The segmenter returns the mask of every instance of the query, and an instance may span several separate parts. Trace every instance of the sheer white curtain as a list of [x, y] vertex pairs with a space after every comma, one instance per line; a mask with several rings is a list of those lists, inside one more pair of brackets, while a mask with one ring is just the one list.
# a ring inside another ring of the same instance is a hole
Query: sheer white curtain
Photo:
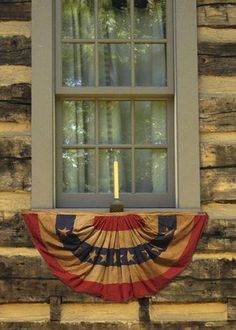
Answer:
[[[131, 47], [129, 43], [122, 42], [122, 39], [131, 39], [130, 1], [98, 0], [98, 38], [105, 41], [98, 44], [98, 80], [100, 86], [131, 86]], [[145, 43], [145, 39], [156, 38], [160, 39], [165, 38], [165, 11], [163, 7], [166, 1], [160, 0], [135, 0], [134, 15], [134, 72], [136, 86], [166, 86], [166, 65], [165, 44]], [[137, 149], [135, 155], [136, 165], [136, 187], [138, 192], [161, 192], [166, 190], [166, 154], [164, 150], [138, 149], [138, 144], [160, 144], [160, 132], [164, 140], [166, 125], [166, 103], [159, 101], [148, 101], [146, 102], [134, 102], [135, 120], [135, 142]], [[100, 101], [98, 105], [98, 139], [100, 144], [110, 145], [110, 148], [99, 150], [99, 190], [103, 192], [111, 192], [113, 183], [113, 166], [114, 154], [118, 158], [120, 167], [121, 191], [131, 191], [131, 150], [123, 149], [114, 149], [112, 144], [131, 144], [131, 101]], [[95, 86], [95, 43], [87, 43], [63, 43], [63, 84], [68, 87], [85, 86]], [[64, 181], [69, 190], [82, 192], [95, 191], [95, 151], [88, 149], [74, 149], [64, 153]], [[94, 1], [86, 0], [63, 0], [63, 39], [95, 39], [95, 18]], [[88, 109], [86, 101], [71, 101], [63, 108], [63, 124], [66, 128], [68, 136], [63, 138], [69, 140], [64, 144], [95, 144], [95, 102], [91, 113]], [[143, 43], [135, 43], [135, 38], [144, 39]], [[120, 42], [107, 42], [112, 39], [116, 39]]]

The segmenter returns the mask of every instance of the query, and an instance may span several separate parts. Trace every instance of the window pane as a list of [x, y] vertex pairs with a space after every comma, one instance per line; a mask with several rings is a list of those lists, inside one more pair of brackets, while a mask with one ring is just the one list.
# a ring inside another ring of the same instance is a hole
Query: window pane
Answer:
[[104, 101], [99, 103], [98, 109], [99, 119], [99, 143], [112, 144], [116, 144], [131, 143], [131, 120], [130, 101]]
[[94, 12], [94, 0], [63, 0], [63, 8], [62, 27], [63, 31], [62, 32], [62, 37], [65, 38], [75, 39], [82, 38], [94, 38], [95, 34], [94, 21], [95, 21]]
[[135, 149], [135, 177], [136, 179], [135, 184], [135, 188], [136, 192], [144, 192], [163, 193], [167, 191], [167, 154], [166, 150], [162, 149], [157, 150], [139, 149]]
[[135, 82], [137, 86], [166, 86], [167, 82], [166, 71], [166, 50], [165, 45], [161, 44], [140, 44], [142, 45], [135, 44]]
[[62, 108], [62, 116], [63, 138], [63, 144], [90, 144], [95, 143], [95, 102], [87, 101], [64, 101]]
[[134, 31], [134, 36], [137, 38], [166, 38], [166, 0], [154, 0], [150, 1], [144, 0], [135, 0], [134, 3], [135, 4], [134, 11], [135, 18], [134, 20], [135, 24]]
[[85, 44], [79, 45], [64, 44], [62, 50], [63, 51], [62, 58], [62, 67], [63, 85], [69, 87], [90, 86], [94, 86], [95, 78], [95, 67], [94, 46], [92, 45]]
[[119, 166], [119, 182], [120, 192], [131, 192], [131, 151], [127, 149], [123, 150], [124, 149], [101, 149], [99, 152], [99, 191], [106, 193], [113, 193], [113, 175], [114, 171], [113, 167], [114, 157], [116, 156]]
[[86, 149], [74, 150], [63, 150], [63, 192], [69, 193], [86, 192], [95, 192], [95, 151], [92, 149]]
[[166, 101], [135, 101], [135, 144], [164, 144], [167, 142], [166, 139]]
[[129, 86], [131, 81], [130, 62], [130, 46], [126, 44], [104, 44], [99, 46], [99, 84], [102, 86]]
[[125, 0], [119, 1], [106, 0], [106, 1], [102, 0], [98, 0], [98, 32], [99, 38], [114, 39], [119, 38], [117, 39], [124, 38], [130, 38], [130, 1]]

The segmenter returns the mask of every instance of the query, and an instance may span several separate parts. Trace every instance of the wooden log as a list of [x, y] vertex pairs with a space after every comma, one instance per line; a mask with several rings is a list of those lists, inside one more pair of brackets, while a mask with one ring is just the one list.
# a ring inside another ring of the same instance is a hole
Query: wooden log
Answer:
[[[94, 297], [84, 294], [76, 293], [56, 279], [30, 279], [6, 279], [0, 280], [0, 303], [31, 302], [47, 302], [50, 296], [62, 296], [62, 302], [99, 302], [99, 298]], [[200, 280], [185, 278], [179, 278], [170, 283], [169, 285], [160, 291], [154, 296], [151, 299], [156, 302], [174, 302], [179, 303], [202, 302], [214, 302], [223, 301], [228, 298], [236, 298], [236, 281], [232, 281], [232, 279], [222, 280]]]
[[198, 60], [199, 66], [198, 64], [199, 73], [200, 75], [225, 76], [235, 76], [236, 72], [236, 57], [218, 57], [206, 55], [200, 55], [198, 56]]
[[212, 55], [220, 57], [224, 57], [229, 56], [227, 57], [232, 57], [236, 56], [236, 44], [232, 42], [233, 43], [216, 42], [212, 42], [208, 41], [210, 42], [199, 42], [198, 45], [198, 54], [201, 55]]
[[214, 4], [202, 6], [198, 7], [198, 26], [205, 26], [217, 28], [226, 27], [235, 27], [236, 23], [236, 4], [220, 4], [220, 0], [217, 4]]
[[162, 322], [99, 322], [82, 322], [74, 323], [68, 322], [64, 323], [46, 322], [0, 322], [0, 330], [64, 330], [119, 330], [183, 330], [201, 330], [205, 329], [220, 330], [235, 330], [236, 326], [236, 321], [213, 321], [209, 322], [201, 321], [176, 321], [172, 321]]
[[17, 20], [24, 21], [31, 20], [31, 1], [29, 0], [2, 0], [0, 3], [0, 20], [4, 21], [5, 20]]
[[197, 6], [203, 6], [212, 4], [216, 5], [229, 4], [236, 4], [236, 0], [197, 0]]
[[[54, 276], [49, 272], [46, 264], [43, 260], [39, 255], [11, 255], [9, 249], [9, 255], [4, 255], [1, 248], [0, 252], [3, 254], [0, 257], [1, 270], [0, 279], [30, 279], [28, 280], [37, 279], [54, 279]], [[215, 258], [211, 255], [207, 258], [202, 258], [196, 254], [192, 262], [189, 266], [184, 272], [179, 275], [179, 278], [188, 279], [188, 278], [193, 279], [199, 280], [204, 279], [214, 279], [219, 280], [236, 279], [236, 254], [233, 254], [230, 259], [223, 255]], [[21, 250], [20, 248], [15, 250]]]
[[201, 170], [201, 201], [205, 203], [206, 202], [213, 202], [211, 201], [222, 202], [226, 201], [229, 202], [236, 202], [236, 166], [232, 168], [227, 168], [207, 169]]
[[201, 143], [201, 167], [204, 168], [216, 168], [220, 167], [224, 168], [231, 167], [235, 167], [236, 163], [235, 157], [236, 151], [236, 144], [219, 144]]
[[1, 239], [0, 242], [0, 246], [10, 247], [11, 246], [20, 247], [24, 246], [25, 247], [32, 247], [33, 245], [32, 241], [24, 224], [21, 213], [16, 213], [12, 215], [10, 219], [7, 219], [3, 217], [0, 221], [0, 235]]
[[5, 64], [14, 65], [31, 65], [31, 39], [24, 36], [13, 36], [11, 37], [0, 37], [0, 63], [1, 65]]
[[200, 108], [200, 128], [201, 132], [232, 132], [236, 131], [236, 98], [232, 96], [227, 97], [207, 96], [200, 96], [199, 104]]
[[19, 135], [18, 136], [14, 135], [10, 135], [8, 136], [0, 136], [0, 158], [30, 158], [31, 156], [31, 137], [27, 135], [23, 136]]
[[21, 191], [19, 190], [27, 191], [31, 191], [31, 159], [27, 159], [23, 158], [19, 159], [11, 158], [0, 158], [0, 166], [1, 170], [0, 177], [0, 191]]
[[31, 104], [31, 85], [27, 83], [21, 83], [17, 84], [14, 84], [6, 86], [0, 86], [0, 101], [10, 101], [10, 103], [17, 104], [21, 104], [19, 103], [26, 104]]
[[5, 122], [20, 123], [29, 122], [31, 118], [31, 106], [28, 104], [16, 104], [4, 101], [0, 101], [0, 122]]

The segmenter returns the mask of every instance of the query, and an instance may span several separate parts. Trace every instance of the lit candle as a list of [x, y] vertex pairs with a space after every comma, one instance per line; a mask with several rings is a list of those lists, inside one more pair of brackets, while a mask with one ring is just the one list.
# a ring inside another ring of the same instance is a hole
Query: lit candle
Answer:
[[118, 162], [116, 159], [114, 162], [114, 199], [119, 199], [119, 169]]

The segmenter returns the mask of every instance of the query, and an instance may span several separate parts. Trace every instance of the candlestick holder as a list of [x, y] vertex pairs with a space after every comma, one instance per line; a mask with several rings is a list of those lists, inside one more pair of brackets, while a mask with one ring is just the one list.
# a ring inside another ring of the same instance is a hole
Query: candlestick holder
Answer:
[[124, 211], [124, 207], [122, 203], [119, 199], [114, 199], [111, 205], [110, 206], [110, 212], [114, 213], [115, 212], [122, 212]]

